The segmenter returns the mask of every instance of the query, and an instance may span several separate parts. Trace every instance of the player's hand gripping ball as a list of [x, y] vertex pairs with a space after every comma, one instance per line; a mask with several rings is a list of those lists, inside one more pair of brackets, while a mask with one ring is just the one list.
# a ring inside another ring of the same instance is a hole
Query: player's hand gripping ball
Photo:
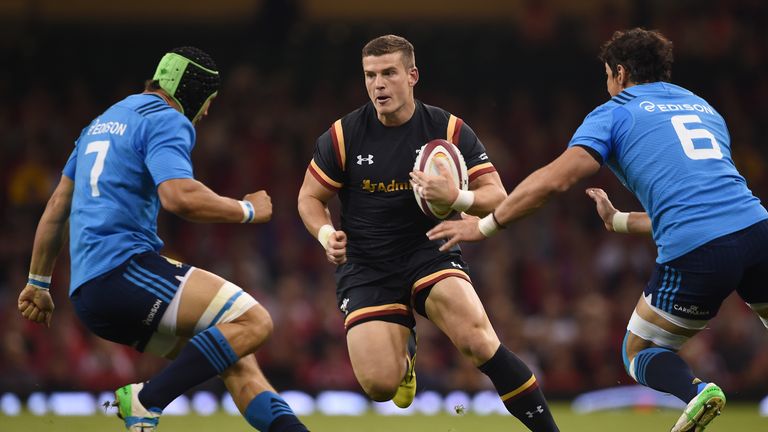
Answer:
[[[457, 146], [445, 140], [439, 139], [435, 139], [422, 146], [416, 158], [414, 165], [414, 170], [421, 171], [429, 175], [441, 175], [437, 165], [441, 160], [448, 169], [456, 187], [462, 190], [468, 190], [468, 181], [467, 168], [462, 155]], [[441, 220], [449, 218], [455, 215], [456, 211], [449, 206], [437, 205], [427, 200], [420, 195], [418, 188], [414, 188], [414, 194], [416, 201], [423, 213], [435, 219]]]

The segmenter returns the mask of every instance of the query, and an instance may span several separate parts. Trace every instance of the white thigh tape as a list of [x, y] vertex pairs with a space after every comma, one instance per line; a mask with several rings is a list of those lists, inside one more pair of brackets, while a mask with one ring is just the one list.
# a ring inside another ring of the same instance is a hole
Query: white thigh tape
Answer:
[[632, 316], [628, 324], [627, 329], [642, 339], [649, 341], [661, 347], [677, 350], [688, 340], [687, 336], [676, 335], [665, 330], [654, 324], [647, 321], [638, 315], [637, 312], [633, 312]]
[[706, 326], [709, 320], [697, 320], [679, 317], [671, 314], [653, 305], [651, 299], [651, 295], [643, 296], [646, 303], [654, 312], [662, 317], [666, 320], [680, 327], [692, 330], [703, 330]]
[[181, 279], [179, 286], [171, 302], [166, 309], [161, 319], [156, 332], [167, 334], [175, 335], [177, 326], [178, 309], [184, 288], [187, 281], [192, 272], [197, 269], [195, 267], [191, 267]]
[[254, 298], [237, 286], [229, 282], [225, 282], [211, 301], [207, 308], [198, 321], [194, 329], [195, 334], [207, 329], [220, 323], [232, 322], [252, 307], [258, 303]]

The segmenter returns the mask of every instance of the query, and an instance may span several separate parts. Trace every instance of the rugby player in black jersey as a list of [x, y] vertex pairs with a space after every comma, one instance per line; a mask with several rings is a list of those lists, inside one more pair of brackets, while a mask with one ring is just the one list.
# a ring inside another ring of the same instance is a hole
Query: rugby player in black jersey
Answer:
[[[473, 287], [459, 249], [455, 248], [445, 253], [438, 251], [441, 241], [430, 241], [424, 234], [437, 223], [421, 212], [413, 196], [413, 188], [431, 202], [476, 215], [486, 215], [504, 199], [506, 192], [480, 141], [470, 127], [448, 112], [415, 100], [413, 90], [419, 78], [412, 44], [402, 37], [387, 34], [372, 40], [362, 49], [362, 63], [369, 102], [335, 122], [318, 140], [298, 197], [298, 210], [307, 228], [325, 248], [327, 259], [336, 266], [337, 303], [345, 317], [349, 354], [356, 377], [366, 393], [375, 401], [393, 400], [402, 409], [412, 404], [416, 388], [413, 357], [415, 353], [414, 310], [431, 320], [469, 360], [491, 379], [508, 410], [533, 431], [558, 431], [542, 393], [530, 369], [514, 354], [501, 344]], [[470, 191], [459, 191], [444, 166], [439, 176], [412, 171], [417, 152], [424, 143], [439, 137], [457, 145], [467, 163]], [[334, 229], [327, 204], [337, 193], [341, 203], [341, 229]]]

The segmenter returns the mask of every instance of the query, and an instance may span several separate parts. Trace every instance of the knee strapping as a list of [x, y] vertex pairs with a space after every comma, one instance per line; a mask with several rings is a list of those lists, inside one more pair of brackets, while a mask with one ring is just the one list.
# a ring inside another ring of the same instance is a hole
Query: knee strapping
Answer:
[[218, 324], [232, 322], [258, 303], [254, 298], [237, 286], [229, 282], [225, 282], [221, 287], [195, 325], [195, 333], [201, 332]]
[[635, 310], [632, 315], [627, 327], [628, 330], [639, 337], [656, 345], [676, 351], [690, 338], [687, 336], [674, 334], [640, 317]]

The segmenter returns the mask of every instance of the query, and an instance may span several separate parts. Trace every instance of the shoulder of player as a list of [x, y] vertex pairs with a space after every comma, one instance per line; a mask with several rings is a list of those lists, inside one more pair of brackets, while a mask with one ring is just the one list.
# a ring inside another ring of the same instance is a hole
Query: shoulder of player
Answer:
[[129, 96], [115, 105], [128, 110], [138, 115], [140, 118], [150, 120], [151, 123], [164, 122], [172, 122], [176, 125], [186, 122], [191, 124], [191, 122], [181, 113], [168, 104], [165, 100], [155, 95], [149, 94], [138, 94]]
[[448, 122], [452, 114], [445, 109], [435, 106], [429, 105], [417, 100], [416, 103], [417, 109], [421, 109], [426, 116], [434, 121], [441, 121]]

